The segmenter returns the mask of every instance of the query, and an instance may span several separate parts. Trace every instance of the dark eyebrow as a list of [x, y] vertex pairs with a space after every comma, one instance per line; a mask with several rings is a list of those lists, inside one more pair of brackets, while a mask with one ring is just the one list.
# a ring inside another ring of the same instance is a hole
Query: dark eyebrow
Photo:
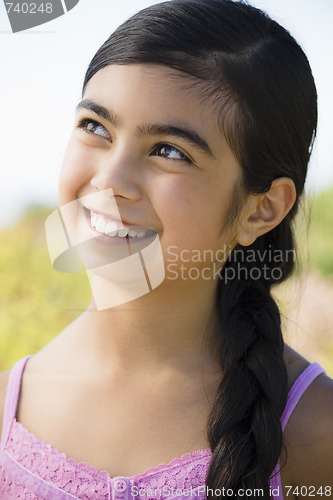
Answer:
[[[153, 124], [138, 126], [137, 128], [139, 136], [152, 135], [162, 135], [179, 137], [185, 139], [200, 149], [211, 157], [215, 158], [206, 140], [195, 131], [187, 128], [174, 125]], [[119, 120], [116, 114], [110, 111], [103, 106], [89, 99], [84, 99], [77, 105], [76, 110], [82, 109], [87, 109], [94, 112], [94, 113], [108, 121], [116, 127], [119, 126]]]
[[76, 106], [76, 110], [83, 109], [87, 109], [94, 112], [96, 114], [101, 117], [110, 122], [115, 126], [118, 126], [119, 122], [119, 121], [116, 115], [103, 106], [98, 104], [92, 100], [84, 99]]
[[140, 126], [138, 127], [138, 131], [140, 136], [147, 135], [159, 135], [176, 136], [187, 140], [193, 144], [201, 149], [210, 156], [214, 158], [214, 156], [208, 144], [205, 139], [200, 136], [196, 131], [186, 128], [172, 125], [154, 124], [150, 124], [152, 125]]

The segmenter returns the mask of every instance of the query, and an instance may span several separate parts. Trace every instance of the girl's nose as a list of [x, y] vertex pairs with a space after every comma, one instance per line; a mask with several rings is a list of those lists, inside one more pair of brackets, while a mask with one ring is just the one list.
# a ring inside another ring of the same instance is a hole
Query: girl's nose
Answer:
[[[91, 186], [99, 191], [103, 191], [112, 188], [114, 196], [116, 196], [130, 200], [137, 200], [141, 194], [141, 189], [138, 169], [133, 158], [130, 158], [129, 155], [119, 155], [113, 154], [112, 157], [102, 162], [100, 166], [96, 168], [96, 170], [91, 180]], [[106, 193], [110, 192], [112, 191], [106, 191]]]

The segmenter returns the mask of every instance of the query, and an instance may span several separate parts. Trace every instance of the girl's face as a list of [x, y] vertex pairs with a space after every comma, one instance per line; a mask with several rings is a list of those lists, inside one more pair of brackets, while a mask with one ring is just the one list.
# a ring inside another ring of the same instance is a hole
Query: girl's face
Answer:
[[[114, 222], [119, 225], [119, 213], [124, 225], [135, 231], [136, 227], [153, 229], [158, 234], [166, 265], [175, 259], [175, 254], [186, 263], [193, 255], [206, 250], [217, 252], [233, 243], [234, 236], [224, 222], [236, 182], [240, 178], [241, 170], [239, 165], [218, 128], [217, 122], [218, 118], [212, 104], [202, 102], [199, 89], [191, 85], [191, 81], [177, 71], [160, 65], [136, 64], [132, 65], [111, 65], [96, 73], [88, 83], [82, 101], [78, 106], [74, 129], [65, 156], [60, 179], [59, 196], [61, 206], [76, 200], [83, 200], [79, 214], [79, 230], [84, 235], [87, 229], [102, 232], [104, 223], [101, 218], [98, 228], [91, 228], [90, 216], [93, 215], [95, 225], [100, 215], [104, 216], [106, 224]], [[103, 235], [100, 239], [100, 252], [106, 252], [122, 238]], [[118, 216], [105, 209], [111, 197], [119, 209]], [[93, 206], [85, 206], [84, 197], [94, 193]]]

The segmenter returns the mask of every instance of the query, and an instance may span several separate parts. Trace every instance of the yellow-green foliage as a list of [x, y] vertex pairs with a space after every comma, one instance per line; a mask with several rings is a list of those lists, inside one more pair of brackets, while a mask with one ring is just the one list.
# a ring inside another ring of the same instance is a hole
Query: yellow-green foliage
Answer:
[[316, 196], [312, 202], [310, 200], [310, 222], [309, 249], [310, 258], [313, 266], [326, 276], [333, 276], [333, 189], [329, 189]]
[[47, 250], [44, 227], [44, 221], [51, 210], [43, 209], [36, 209], [28, 212], [21, 222], [12, 228], [1, 230], [0, 235], [0, 281], [1, 285], [0, 300], [0, 372], [10, 368], [15, 361], [27, 354], [33, 354], [47, 343], [86, 308], [89, 303], [90, 295], [90, 287], [85, 274], [68, 274], [59, 273], [53, 270]]

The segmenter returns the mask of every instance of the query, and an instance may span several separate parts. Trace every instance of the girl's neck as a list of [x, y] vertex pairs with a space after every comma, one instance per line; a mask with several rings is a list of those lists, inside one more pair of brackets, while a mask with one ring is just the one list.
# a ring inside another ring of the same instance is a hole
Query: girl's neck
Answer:
[[110, 360], [121, 369], [131, 367], [153, 369], [162, 365], [166, 366], [181, 367], [204, 363], [213, 358], [215, 353], [214, 340], [218, 331], [219, 316], [215, 301], [216, 291], [212, 283], [192, 283], [188, 286], [182, 282], [167, 286], [163, 284], [151, 292], [133, 301], [102, 311], [97, 311], [92, 304], [82, 316], [76, 321], [76, 330], [81, 345], [86, 347], [98, 366], [102, 368], [110, 365]]

